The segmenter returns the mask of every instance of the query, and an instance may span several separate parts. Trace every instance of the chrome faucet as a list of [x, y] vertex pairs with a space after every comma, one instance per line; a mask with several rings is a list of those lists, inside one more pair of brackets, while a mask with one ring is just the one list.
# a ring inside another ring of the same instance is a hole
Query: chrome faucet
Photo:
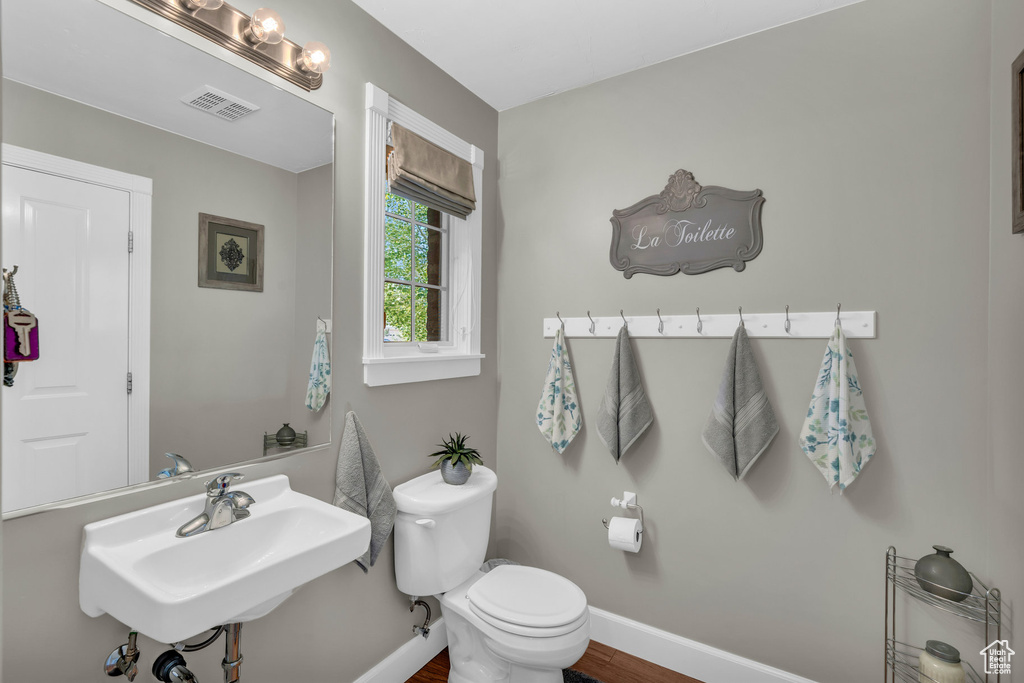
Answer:
[[256, 501], [248, 494], [241, 491], [228, 491], [232, 481], [242, 479], [244, 475], [236, 473], [228, 473], [219, 476], [206, 483], [207, 495], [203, 512], [179, 528], [176, 533], [176, 537], [187, 537], [226, 526], [250, 516], [249, 506]]
[[158, 473], [158, 478], [168, 478], [182, 474], [195, 471], [195, 469], [189, 461], [181, 455], [173, 453], [165, 453], [165, 456], [171, 458], [173, 462], [173, 466], [167, 468], [162, 470]]

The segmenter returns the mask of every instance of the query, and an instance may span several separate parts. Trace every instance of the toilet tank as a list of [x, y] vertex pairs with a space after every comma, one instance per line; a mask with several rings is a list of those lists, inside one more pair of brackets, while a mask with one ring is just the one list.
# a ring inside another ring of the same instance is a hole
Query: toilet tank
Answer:
[[398, 588], [407, 595], [416, 596], [436, 595], [447, 592], [472, 576], [484, 561], [488, 543], [493, 495], [497, 482], [495, 472], [479, 465], [474, 467], [468, 481], [462, 485], [449, 485], [443, 481], [439, 471], [433, 471], [397, 486], [393, 491], [398, 511], [395, 523], [395, 570]]

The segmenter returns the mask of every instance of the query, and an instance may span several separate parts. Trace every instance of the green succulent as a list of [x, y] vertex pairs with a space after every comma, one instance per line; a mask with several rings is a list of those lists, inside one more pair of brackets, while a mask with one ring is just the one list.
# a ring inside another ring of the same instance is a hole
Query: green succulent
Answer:
[[438, 459], [432, 464], [431, 469], [439, 467], [441, 463], [447, 460], [454, 466], [462, 462], [470, 473], [474, 464], [484, 464], [477, 449], [465, 446], [468, 437], [456, 432], [454, 436], [450, 434], [447, 439], [443, 439], [442, 444], [438, 444], [441, 450], [432, 453], [427, 457], [435, 457]]

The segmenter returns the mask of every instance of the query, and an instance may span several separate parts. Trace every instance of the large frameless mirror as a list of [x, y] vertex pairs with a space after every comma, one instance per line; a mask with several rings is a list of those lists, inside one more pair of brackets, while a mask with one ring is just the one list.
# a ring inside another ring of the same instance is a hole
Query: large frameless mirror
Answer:
[[[3, 58], [3, 268], [16, 272], [17, 303], [34, 315], [38, 359], [6, 365], [2, 421], [3, 509], [8, 516], [38, 510], [40, 505], [153, 480], [172, 463], [163, 453], [180, 453], [199, 471], [272, 455], [295, 453], [330, 440], [330, 404], [317, 412], [305, 406], [314, 341], [330, 317], [332, 297], [334, 119], [332, 113], [96, 0], [0, 0]], [[298, 435], [285, 449], [272, 437], [286, 422]]]

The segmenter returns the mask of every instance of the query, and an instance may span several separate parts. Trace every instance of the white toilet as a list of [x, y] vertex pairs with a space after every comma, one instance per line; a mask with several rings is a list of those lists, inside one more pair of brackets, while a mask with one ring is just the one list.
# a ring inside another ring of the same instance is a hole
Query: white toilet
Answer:
[[395, 527], [395, 566], [398, 589], [412, 596], [434, 595], [439, 598], [447, 630], [451, 668], [448, 683], [562, 683], [561, 669], [574, 664], [585, 652], [590, 640], [590, 623], [586, 597], [579, 587], [560, 575], [537, 568], [515, 565], [501, 565], [486, 573], [480, 571], [488, 544], [493, 496], [498, 481], [494, 472], [482, 466], [475, 466], [467, 484], [455, 486], [444, 483], [438, 471], [428, 473], [396, 487], [394, 493], [398, 511]]

